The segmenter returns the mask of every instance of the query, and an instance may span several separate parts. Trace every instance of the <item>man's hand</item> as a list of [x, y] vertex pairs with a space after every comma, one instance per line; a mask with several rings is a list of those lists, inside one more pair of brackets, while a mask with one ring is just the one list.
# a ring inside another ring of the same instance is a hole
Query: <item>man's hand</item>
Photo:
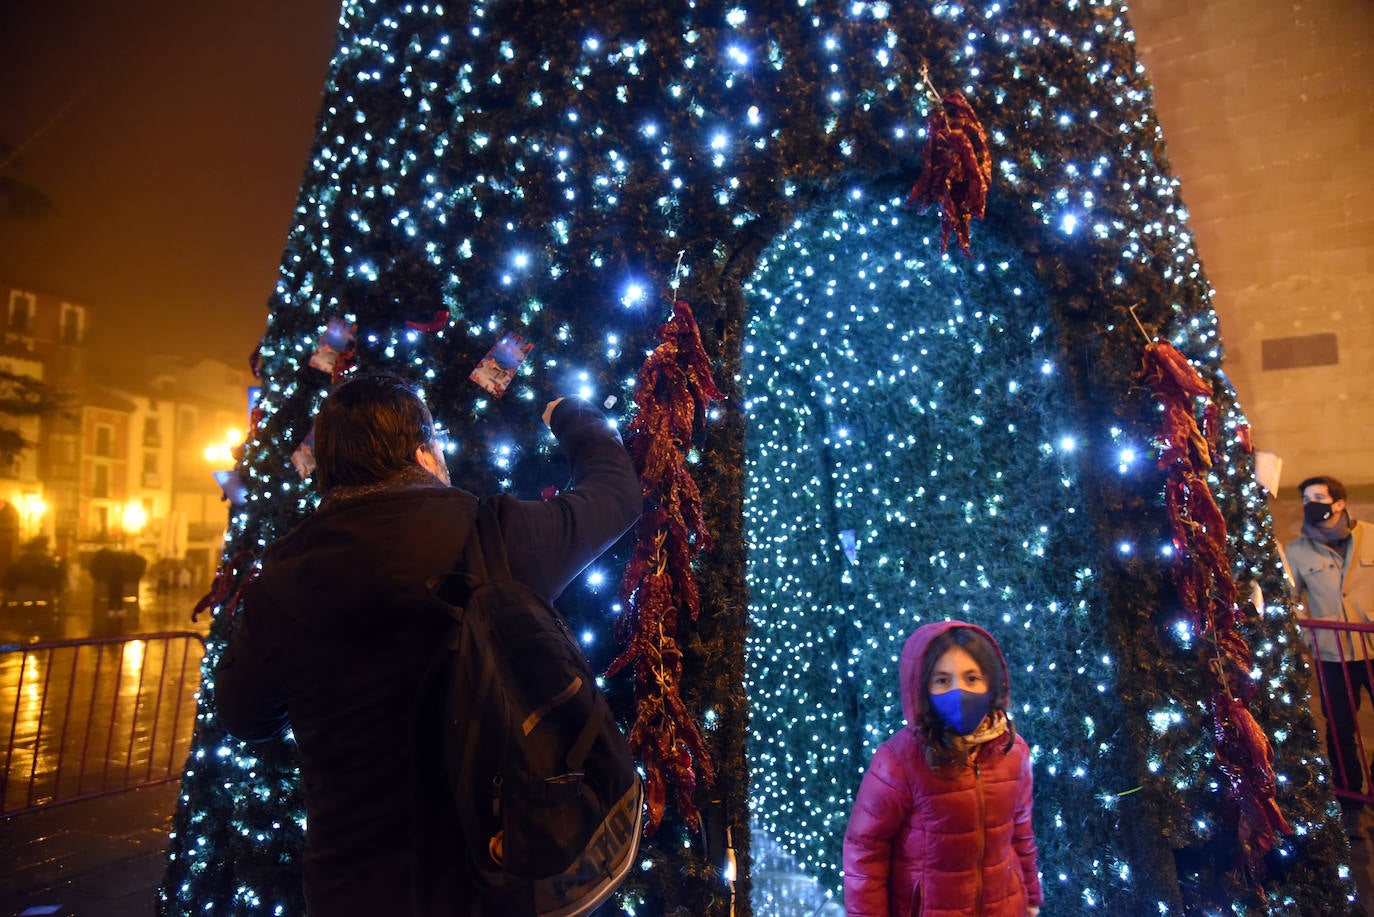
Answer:
[[555, 409], [564, 399], [564, 397], [560, 397], [548, 403], [542, 414], [542, 419], [546, 426], [550, 426], [552, 413]]

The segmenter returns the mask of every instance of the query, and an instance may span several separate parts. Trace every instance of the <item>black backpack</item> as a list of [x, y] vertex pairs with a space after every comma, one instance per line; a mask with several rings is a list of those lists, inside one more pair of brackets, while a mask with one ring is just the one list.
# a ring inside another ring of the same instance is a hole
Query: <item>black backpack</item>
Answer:
[[437, 864], [465, 871], [482, 904], [482, 912], [508, 917], [576, 917], [590, 913], [608, 898], [633, 865], [641, 836], [643, 792], [628, 745], [566, 622], [552, 605], [510, 576], [496, 511], [482, 500], [475, 529], [458, 568], [433, 590], [433, 604], [453, 622], [422, 686], [417, 749], [436, 751], [453, 810], [442, 818], [462, 836], [454, 846], [465, 851], [467, 863]]

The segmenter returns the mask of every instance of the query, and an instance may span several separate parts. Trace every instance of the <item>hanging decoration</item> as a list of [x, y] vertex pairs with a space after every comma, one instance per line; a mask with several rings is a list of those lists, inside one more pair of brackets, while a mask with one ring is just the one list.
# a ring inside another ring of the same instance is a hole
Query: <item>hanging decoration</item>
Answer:
[[425, 333], [435, 333], [446, 328], [450, 321], [450, 312], [446, 309], [434, 311], [429, 321], [406, 320], [404, 324], [407, 329]]
[[211, 473], [214, 479], [221, 489], [221, 500], [226, 501], [235, 509], [243, 507], [249, 498], [250, 488], [240, 469], [236, 468], [231, 470], [218, 470]]
[[715, 385], [693, 313], [686, 302], [676, 301], [671, 319], [658, 329], [661, 342], [646, 359], [637, 376], [634, 399], [637, 411], [627, 430], [628, 447], [641, 480], [646, 506], [635, 528], [635, 544], [620, 587], [625, 609], [617, 625], [618, 637], [628, 645], [608, 669], [608, 676], [629, 668], [633, 671], [636, 713], [629, 735], [630, 746], [645, 768], [650, 832], [656, 831], [665, 812], [669, 782], [680, 814], [692, 830], [700, 831], [701, 817], [692, 797], [699, 779], [708, 785], [714, 781], [714, 770], [703, 737], [681, 697], [682, 655], [678, 640], [680, 620], [696, 621], [701, 601], [692, 569], [692, 557], [712, 544], [704, 521], [699, 490], [685, 463], [693, 433], [710, 403], [724, 398]]
[[927, 138], [922, 154], [922, 173], [907, 198], [907, 204], [925, 213], [932, 205], [939, 205], [941, 212], [941, 252], [946, 251], [949, 237], [953, 233], [960, 249], [971, 257], [970, 219], [984, 217], [992, 164], [985, 129], [964, 95], [956, 91], [940, 97], [929, 80], [928, 69], [922, 68], [922, 79], [932, 106], [926, 125]]
[[[1277, 807], [1273, 747], [1246, 705], [1256, 692], [1250, 648], [1238, 629], [1242, 614], [1226, 551], [1227, 526], [1205, 478], [1217, 446], [1217, 411], [1211, 388], [1181, 353], [1167, 342], [1151, 341], [1146, 345], [1140, 377], [1150, 386], [1165, 412], [1157, 437], [1161, 450], [1157, 465], [1167, 472], [1166, 503], [1176, 557], [1171, 576], [1180, 601], [1191, 617], [1194, 631], [1206, 641], [1216, 760], [1227, 781], [1228, 799], [1237, 807], [1239, 847], [1249, 876], [1258, 884], [1265, 874], [1263, 856], [1277, 844], [1276, 832], [1291, 834], [1293, 830]], [[1197, 398], [1204, 399], [1201, 428], [1194, 410]]]
[[295, 469], [301, 481], [306, 480], [318, 466], [313, 452], [314, 440], [313, 429], [290, 455], [291, 464]]
[[320, 334], [314, 351], [309, 361], [309, 365], [331, 376], [331, 384], [335, 383], [352, 368], [356, 361], [356, 341], [358, 329], [357, 324], [338, 317], [330, 317], [325, 331]]
[[494, 344], [469, 375], [469, 379], [497, 398], [501, 398], [514, 380], [520, 365], [528, 356], [534, 345], [519, 334], [510, 331]]
[[256, 568], [251, 554], [245, 550], [241, 550], [223, 562], [215, 574], [209, 591], [195, 605], [192, 612], [192, 620], [196, 621], [200, 613], [217, 608], [227, 612], [232, 618], [241, 598], [243, 589], [256, 573]]

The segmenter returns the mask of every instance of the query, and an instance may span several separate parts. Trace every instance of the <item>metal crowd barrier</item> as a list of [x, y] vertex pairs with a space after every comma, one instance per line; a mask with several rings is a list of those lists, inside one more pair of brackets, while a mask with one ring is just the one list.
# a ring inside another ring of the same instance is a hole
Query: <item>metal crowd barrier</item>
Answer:
[[[1320, 709], [1312, 711], [1321, 717], [1326, 729], [1323, 739], [1330, 761], [1336, 794], [1340, 799], [1374, 805], [1374, 778], [1371, 774], [1371, 759], [1368, 744], [1374, 744], [1374, 733], [1367, 737], [1360, 720], [1370, 718], [1364, 699], [1374, 702], [1374, 642], [1374, 625], [1302, 618], [1297, 621], [1307, 638], [1314, 665]], [[1343, 751], [1340, 743], [1331, 741], [1330, 722], [1347, 711], [1353, 722], [1354, 742]], [[1337, 656], [1337, 660], [1323, 660], [1318, 644]], [[1362, 788], [1358, 792], [1350, 788], [1353, 780]]]
[[173, 632], [0, 645], [0, 713], [8, 727], [0, 783], [0, 818], [25, 813], [44, 807], [177, 780], [189, 749], [205, 642], [200, 633]]

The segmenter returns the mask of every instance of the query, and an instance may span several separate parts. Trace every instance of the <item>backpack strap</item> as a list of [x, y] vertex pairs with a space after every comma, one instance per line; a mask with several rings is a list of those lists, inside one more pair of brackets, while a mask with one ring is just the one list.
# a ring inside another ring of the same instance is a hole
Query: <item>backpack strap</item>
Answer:
[[480, 522], [483, 513], [488, 510], [485, 500], [479, 502], [477, 514], [474, 518], [474, 528], [465, 542], [461, 553], [454, 561], [447, 572], [441, 576], [431, 589], [432, 593], [450, 608], [449, 613], [456, 620], [461, 620], [461, 613], [473, 591], [483, 583], [509, 577], [504, 551], [499, 539], [499, 527], [495, 547], [501, 549], [494, 555], [489, 553], [485, 539], [478, 537], [482, 529]]
[[[487, 499], [480, 501], [476, 526], [481, 556], [485, 563], [485, 572], [490, 582], [498, 582], [511, 579], [506, 549], [495, 508]], [[580, 771], [600, 733], [600, 724], [596, 717], [590, 717], [566, 756], [566, 763], [571, 771]], [[550, 603], [549, 608], [566, 632], [567, 628], [555, 608]]]
[[[570, 749], [565, 761], [571, 771], [581, 771], [595, 741], [599, 737], [601, 730], [598, 718], [590, 715], [578, 738]], [[604, 698], [598, 697], [596, 701], [598, 705], [605, 704]]]

